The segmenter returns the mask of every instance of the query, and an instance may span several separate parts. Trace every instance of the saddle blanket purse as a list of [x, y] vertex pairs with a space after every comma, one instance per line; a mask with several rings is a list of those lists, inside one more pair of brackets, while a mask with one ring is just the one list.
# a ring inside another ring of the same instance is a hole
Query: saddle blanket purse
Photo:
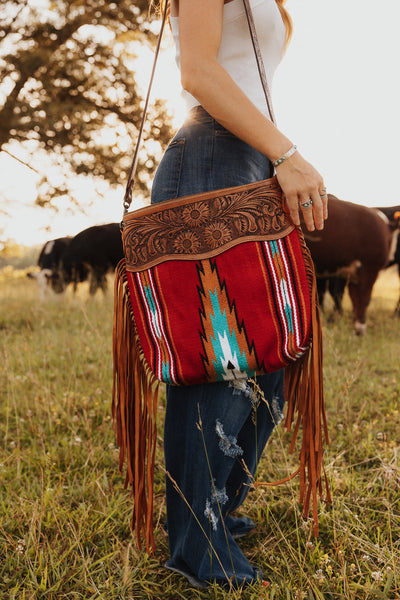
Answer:
[[139, 545], [142, 534], [146, 539], [146, 547], [154, 546], [152, 523], [152, 501], [158, 382], [176, 385], [188, 385], [249, 378], [285, 367], [285, 393], [288, 406], [286, 421], [288, 429], [298, 413], [291, 446], [292, 451], [301, 420], [303, 424], [303, 439], [300, 457], [300, 499], [307, 515], [312, 497], [316, 527], [317, 486], [321, 495], [322, 429], [327, 433], [323, 399], [321, 333], [313, 263], [300, 228], [295, 227], [284, 207], [282, 192], [275, 177], [260, 182], [171, 200], [125, 214], [122, 231], [125, 257], [117, 267], [115, 280], [113, 409], [120, 449], [120, 469], [127, 459], [127, 485], [133, 485], [135, 507], [132, 524], [136, 529]]

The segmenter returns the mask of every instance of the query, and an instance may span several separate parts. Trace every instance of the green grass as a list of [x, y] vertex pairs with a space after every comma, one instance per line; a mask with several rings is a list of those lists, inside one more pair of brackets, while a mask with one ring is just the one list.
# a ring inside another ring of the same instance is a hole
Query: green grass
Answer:
[[[261, 567], [270, 587], [255, 586], [240, 592], [225, 592], [216, 586], [205, 592], [190, 589], [182, 578], [162, 568], [169, 551], [162, 525], [165, 514], [161, 427], [163, 414], [161, 407], [156, 478], [156, 527], [157, 554], [152, 557], [138, 551], [129, 529], [131, 501], [117, 467], [117, 453], [110, 415], [112, 297], [88, 299], [85, 287], [77, 294], [40, 303], [34, 283], [9, 271], [0, 280], [0, 599], [199, 599], [203, 598], [284, 599], [400, 599], [400, 354], [399, 349], [400, 321], [391, 317], [399, 292], [398, 278], [393, 270], [384, 273], [377, 284], [369, 311], [367, 336], [359, 339], [352, 332], [348, 300], [343, 320], [324, 319], [326, 401], [331, 442], [326, 451], [327, 470], [333, 493], [333, 504], [320, 506], [320, 537], [313, 538], [311, 522], [302, 520], [298, 504], [298, 480], [277, 488], [261, 488], [251, 491], [243, 509], [259, 523], [257, 533], [240, 542], [248, 558]], [[289, 435], [280, 427], [264, 453], [258, 478], [267, 481], [280, 479], [292, 470], [297, 459], [287, 454]]]

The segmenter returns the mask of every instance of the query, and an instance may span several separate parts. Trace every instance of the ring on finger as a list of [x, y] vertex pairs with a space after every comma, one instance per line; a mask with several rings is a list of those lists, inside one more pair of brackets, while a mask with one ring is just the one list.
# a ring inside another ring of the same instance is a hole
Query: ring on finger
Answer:
[[311, 198], [308, 201], [301, 203], [301, 207], [304, 208], [308, 208], [312, 206], [313, 204], [313, 202]]

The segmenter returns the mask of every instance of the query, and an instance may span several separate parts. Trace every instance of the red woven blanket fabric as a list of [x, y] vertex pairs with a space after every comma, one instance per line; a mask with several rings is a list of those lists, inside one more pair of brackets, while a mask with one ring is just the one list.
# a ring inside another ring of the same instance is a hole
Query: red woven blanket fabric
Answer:
[[205, 382], [252, 377], [255, 373], [271, 372], [289, 364], [305, 352], [310, 338], [311, 308], [309, 287], [297, 231], [293, 231], [281, 239], [241, 243], [217, 256], [200, 260], [170, 260], [139, 272], [127, 274], [134, 317], [146, 361], [158, 379], [167, 383], [187, 385]]

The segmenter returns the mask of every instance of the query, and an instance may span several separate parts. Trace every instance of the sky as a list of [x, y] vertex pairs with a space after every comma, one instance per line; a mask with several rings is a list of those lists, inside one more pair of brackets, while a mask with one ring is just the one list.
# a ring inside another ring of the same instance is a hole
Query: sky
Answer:
[[[294, 34], [288, 50], [275, 76], [272, 92], [278, 126], [298, 147], [301, 152], [322, 174], [329, 192], [342, 199], [369, 206], [387, 206], [400, 204], [398, 181], [400, 150], [400, 89], [399, 82], [400, 38], [398, 31], [400, 20], [400, 0], [387, 0], [379, 3], [375, 0], [288, 0], [287, 5], [294, 22]], [[38, 207], [34, 204], [38, 175], [3, 152], [0, 156], [0, 229], [5, 230], [5, 237], [20, 243], [39, 244], [58, 236], [73, 235], [90, 225], [120, 220], [123, 189], [111, 191], [104, 185], [95, 201], [88, 207], [87, 198], [94, 195], [92, 190], [82, 189], [80, 193], [80, 208], [66, 203], [56, 212]], [[184, 117], [184, 111], [178, 95], [179, 78], [174, 66], [171, 48], [166, 44], [157, 69], [154, 96], [168, 98], [176, 112], [175, 122], [177, 127]], [[140, 58], [143, 67], [139, 69], [142, 88], [146, 86], [149, 55]]]
[[295, 24], [293, 41], [277, 73], [274, 84], [274, 99], [279, 125], [323, 175], [329, 192], [345, 200], [369, 206], [400, 205], [400, 195], [398, 186], [400, 123], [399, 113], [400, 105], [399, 65], [400, 59], [400, 0], [387, 0], [380, 2], [373, 0], [289, 0], [288, 5]]

